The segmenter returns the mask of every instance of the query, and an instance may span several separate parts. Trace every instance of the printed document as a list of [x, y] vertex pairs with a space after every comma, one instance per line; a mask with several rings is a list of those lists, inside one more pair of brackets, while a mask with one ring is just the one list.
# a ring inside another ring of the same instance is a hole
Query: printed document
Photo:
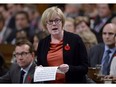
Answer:
[[51, 81], [56, 79], [57, 68], [59, 67], [37, 67], [34, 74], [34, 82], [48, 81]]

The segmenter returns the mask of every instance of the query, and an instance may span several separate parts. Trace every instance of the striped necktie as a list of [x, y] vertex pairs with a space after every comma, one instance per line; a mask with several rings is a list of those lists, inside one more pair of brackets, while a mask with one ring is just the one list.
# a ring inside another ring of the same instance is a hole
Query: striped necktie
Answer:
[[108, 75], [109, 73], [109, 63], [110, 55], [111, 51], [109, 50], [106, 51], [106, 56], [104, 58], [102, 68], [102, 74], [104, 75]]

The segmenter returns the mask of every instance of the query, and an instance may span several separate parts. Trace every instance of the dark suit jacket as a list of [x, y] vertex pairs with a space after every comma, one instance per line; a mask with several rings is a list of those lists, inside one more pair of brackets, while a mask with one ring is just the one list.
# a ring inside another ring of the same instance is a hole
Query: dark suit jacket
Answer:
[[[8, 73], [7, 72], [4, 76], [0, 77], [0, 83], [20, 83], [20, 69], [22, 69], [18, 66], [19, 65], [15, 63], [15, 64], [12, 65]], [[24, 83], [29, 83], [33, 82], [32, 79], [33, 81], [33, 77], [35, 69], [36, 64], [34, 63], [33, 63], [29, 70], [25, 80]]]
[[[85, 83], [86, 81], [85, 75], [87, 74], [88, 68], [88, 61], [86, 49], [84, 45], [84, 44], [81, 39], [78, 35], [74, 34], [64, 31], [63, 44], [63, 56], [64, 64], [68, 64], [69, 66], [69, 70], [66, 74], [66, 83]], [[41, 40], [38, 47], [37, 56], [38, 56], [37, 59], [37, 64], [39, 65], [48, 66], [47, 58], [47, 54], [49, 50], [50, 46], [51, 36], [46, 37], [45, 39]], [[70, 50], [65, 50], [64, 48], [68, 43], [70, 47]]]
[[13, 31], [12, 29], [8, 28], [7, 28], [4, 34], [3, 43], [7, 42], [7, 37], [8, 39]]
[[[102, 59], [104, 52], [105, 48], [105, 44], [99, 44], [91, 48], [88, 54], [89, 62], [89, 63], [91, 67], [95, 67], [97, 63], [98, 64], [101, 64]], [[111, 61], [110, 62], [111, 62], [113, 57], [115, 53], [112, 55]], [[111, 64], [112, 63], [110, 63], [110, 64]]]

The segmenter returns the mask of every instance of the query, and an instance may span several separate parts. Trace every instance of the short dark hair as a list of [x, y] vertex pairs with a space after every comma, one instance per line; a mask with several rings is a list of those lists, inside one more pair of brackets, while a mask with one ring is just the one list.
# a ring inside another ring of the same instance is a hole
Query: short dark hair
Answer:
[[21, 14], [25, 15], [26, 18], [29, 23], [29, 16], [27, 12], [25, 11], [18, 11], [15, 15], [15, 20], [17, 15]]
[[15, 48], [17, 46], [28, 45], [29, 47], [29, 51], [30, 53], [34, 52], [34, 48], [31, 42], [27, 40], [18, 40], [15, 45]]

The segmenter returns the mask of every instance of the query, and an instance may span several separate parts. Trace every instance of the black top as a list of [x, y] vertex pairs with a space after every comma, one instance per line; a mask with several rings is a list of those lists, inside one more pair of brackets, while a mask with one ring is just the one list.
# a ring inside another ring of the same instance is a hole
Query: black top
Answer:
[[[64, 31], [63, 44], [63, 56], [64, 64], [68, 64], [69, 66], [69, 70], [66, 74], [66, 83], [85, 83], [86, 81], [85, 75], [87, 74], [88, 68], [88, 63], [87, 52], [84, 44], [81, 39], [78, 35], [74, 34]], [[37, 55], [37, 65], [48, 66], [47, 58], [47, 54], [49, 50], [50, 46], [51, 37], [50, 35], [48, 36], [44, 39], [40, 41], [37, 52], [38, 52]], [[70, 47], [70, 49], [68, 50], [66, 50], [65, 47], [68, 43]]]

